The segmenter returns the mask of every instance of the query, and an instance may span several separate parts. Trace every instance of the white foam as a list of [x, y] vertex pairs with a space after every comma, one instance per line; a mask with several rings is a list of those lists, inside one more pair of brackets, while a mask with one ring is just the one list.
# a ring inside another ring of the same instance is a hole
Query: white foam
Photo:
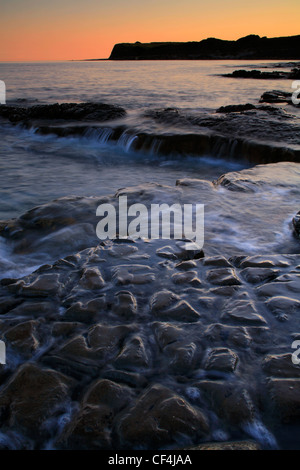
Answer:
[[27, 275], [31, 273], [40, 267], [40, 264], [36, 265], [25, 264], [24, 262], [20, 262], [20, 259], [13, 255], [11, 246], [7, 242], [7, 241], [0, 236], [0, 263], [1, 271], [0, 278], [19, 278]]
[[263, 445], [264, 448], [271, 449], [278, 449], [278, 445], [275, 438], [271, 432], [266, 428], [262, 422], [258, 420], [254, 420], [254, 421], [246, 423], [242, 428], [247, 434], [256, 440]]

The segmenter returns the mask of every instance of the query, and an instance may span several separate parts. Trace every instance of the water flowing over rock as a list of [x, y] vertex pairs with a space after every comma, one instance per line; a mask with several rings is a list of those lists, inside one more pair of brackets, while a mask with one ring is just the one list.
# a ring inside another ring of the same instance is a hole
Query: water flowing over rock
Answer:
[[[292, 362], [292, 341], [300, 338], [299, 293], [299, 251], [251, 253], [231, 248], [231, 254], [227, 255], [223, 237], [222, 248], [210, 253], [209, 242], [204, 250], [184, 250], [181, 240], [122, 239], [104, 240], [82, 237], [80, 250], [76, 250], [79, 241], [72, 240], [72, 228], [78, 236], [77, 225], [87, 224], [96, 227], [96, 206], [103, 201], [117, 205], [117, 196], [127, 194], [129, 202], [157, 202], [163, 197], [169, 202], [176, 200], [191, 201], [204, 190], [216, 207], [220, 197], [228, 197], [229, 216], [235, 199], [246, 193], [248, 202], [257, 193], [260, 200], [266, 189], [273, 186], [299, 194], [299, 169], [296, 163], [280, 163], [223, 175], [214, 185], [195, 180], [174, 186], [148, 185], [122, 189], [114, 196], [85, 198], [77, 197], [62, 198], [29, 211], [19, 218], [3, 224], [1, 234], [15, 256], [37, 257], [42, 265], [21, 277], [3, 277], [0, 282], [0, 339], [6, 342], [8, 363], [0, 365], [0, 425], [8, 440], [3, 445], [9, 448], [104, 449], [253, 448], [276, 448], [280, 425], [299, 423], [299, 367]], [[52, 237], [69, 228], [70, 244], [61, 243], [53, 250]], [[298, 239], [292, 238], [292, 225], [289, 217], [289, 234], [298, 248]], [[264, 217], [263, 226], [271, 224]], [[213, 234], [218, 223], [214, 218]]]

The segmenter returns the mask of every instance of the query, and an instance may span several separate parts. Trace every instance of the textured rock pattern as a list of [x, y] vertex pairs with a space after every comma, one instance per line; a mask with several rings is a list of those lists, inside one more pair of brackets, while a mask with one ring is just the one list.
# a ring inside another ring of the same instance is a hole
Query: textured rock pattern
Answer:
[[[218, 257], [199, 257], [195, 251], [195, 259], [182, 260], [178, 247], [172, 251], [172, 257], [162, 258], [160, 248], [154, 257], [148, 254], [149, 244], [141, 241], [134, 243], [108, 241], [48, 265], [21, 279], [2, 279], [0, 291], [0, 331], [7, 344], [8, 363], [0, 369], [0, 391], [1, 431], [11, 433], [11, 445], [18, 438], [18, 448], [44, 447], [51, 444], [57, 448], [154, 448], [191, 446], [214, 440], [248, 439], [257, 422], [264, 423], [270, 433], [275, 433], [279, 423], [299, 422], [299, 393], [300, 367], [291, 363], [291, 343], [300, 330], [299, 269], [300, 255], [289, 255]], [[263, 438], [261, 445], [268, 447]]]

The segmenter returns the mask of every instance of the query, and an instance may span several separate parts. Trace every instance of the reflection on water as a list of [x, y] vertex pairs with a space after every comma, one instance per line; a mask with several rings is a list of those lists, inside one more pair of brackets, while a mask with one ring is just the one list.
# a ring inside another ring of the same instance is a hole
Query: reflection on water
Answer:
[[[253, 66], [253, 61], [221, 61], [128, 61], [116, 62], [111, 61], [89, 62], [15, 63], [0, 63], [0, 78], [6, 82], [8, 104], [18, 99], [28, 99], [33, 105], [36, 100], [43, 102], [60, 102], [101, 101], [120, 105], [130, 109], [138, 109], [152, 107], [175, 107], [193, 110], [208, 109], [213, 110], [224, 105], [244, 103], [255, 103], [264, 91], [274, 89], [274, 80], [240, 80], [229, 78], [224, 78], [218, 75], [231, 72], [233, 69]], [[280, 80], [280, 89], [291, 92], [291, 81]], [[262, 61], [262, 65], [274, 63], [272, 61]]]

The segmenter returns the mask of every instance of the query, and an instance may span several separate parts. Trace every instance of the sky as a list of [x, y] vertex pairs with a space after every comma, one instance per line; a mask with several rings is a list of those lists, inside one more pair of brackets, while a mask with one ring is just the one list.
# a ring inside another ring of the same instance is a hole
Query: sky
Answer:
[[299, 21], [300, 13], [300, 0], [294, 0], [0, 0], [0, 61], [70, 60], [108, 57], [115, 43], [126, 42], [187, 41], [199, 41], [208, 37], [233, 40], [251, 34], [270, 37], [296, 35], [300, 33]]

